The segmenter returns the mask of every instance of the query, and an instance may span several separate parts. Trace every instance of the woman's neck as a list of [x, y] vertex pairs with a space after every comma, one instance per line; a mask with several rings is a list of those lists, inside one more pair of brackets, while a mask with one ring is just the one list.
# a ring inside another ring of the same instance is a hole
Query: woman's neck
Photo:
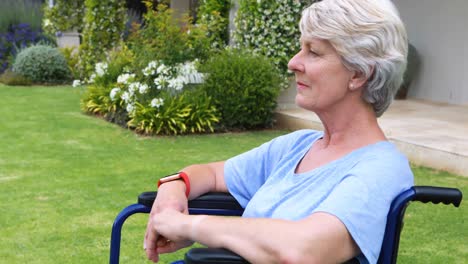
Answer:
[[362, 106], [351, 109], [340, 111], [332, 111], [317, 113], [324, 127], [324, 135], [321, 144], [324, 148], [331, 146], [340, 146], [352, 148], [356, 148], [375, 143], [379, 141], [387, 140], [385, 136], [378, 124], [377, 119], [371, 106], [364, 104]]

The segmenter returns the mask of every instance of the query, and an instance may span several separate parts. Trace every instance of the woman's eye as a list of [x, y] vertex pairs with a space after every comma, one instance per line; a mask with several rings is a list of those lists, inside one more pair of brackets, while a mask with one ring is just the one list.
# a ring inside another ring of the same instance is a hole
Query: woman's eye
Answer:
[[318, 56], [318, 52], [317, 54], [314, 50], [309, 50], [309, 54], [313, 55], [314, 56]]

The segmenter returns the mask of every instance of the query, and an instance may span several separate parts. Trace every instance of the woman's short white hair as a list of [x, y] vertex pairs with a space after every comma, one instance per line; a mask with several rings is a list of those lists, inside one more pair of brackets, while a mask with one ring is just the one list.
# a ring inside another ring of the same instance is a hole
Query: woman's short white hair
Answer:
[[314, 38], [328, 40], [337, 51], [346, 67], [351, 70], [362, 72], [368, 78], [363, 93], [363, 100], [372, 105], [377, 117], [381, 116], [391, 103], [395, 94], [402, 82], [405, 69], [408, 49], [408, 43], [406, 30], [393, 3], [389, 0], [323, 0], [313, 4], [303, 11], [300, 23], [301, 34], [303, 39]]

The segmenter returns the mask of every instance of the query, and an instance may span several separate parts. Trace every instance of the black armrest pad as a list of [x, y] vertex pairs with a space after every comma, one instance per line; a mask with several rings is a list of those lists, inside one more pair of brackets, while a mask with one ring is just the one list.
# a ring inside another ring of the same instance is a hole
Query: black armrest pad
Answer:
[[185, 255], [185, 264], [242, 264], [246, 264], [250, 263], [238, 255], [228, 250], [216, 248], [195, 248], [188, 251]]
[[[225, 249], [213, 248], [194, 248], [190, 250], [185, 254], [185, 264], [248, 264], [249, 262], [240, 256], [233, 252]], [[355, 258], [354, 258], [342, 264], [359, 264], [359, 261]]]
[[460, 207], [459, 206], [462, 200], [462, 193], [459, 189], [451, 188], [440, 187], [426, 186], [415, 186], [414, 188], [415, 192], [414, 201], [420, 201], [424, 203], [431, 202], [436, 204], [441, 202], [445, 204], [452, 204], [456, 207]]
[[[233, 196], [228, 193], [219, 193], [211, 192], [213, 193], [208, 193], [201, 196], [195, 199], [189, 201], [189, 207], [192, 208], [215, 209], [224, 209], [239, 210], [243, 210], [243, 209]], [[138, 203], [146, 206], [151, 207], [156, 197], [157, 192], [144, 192], [138, 196]]]

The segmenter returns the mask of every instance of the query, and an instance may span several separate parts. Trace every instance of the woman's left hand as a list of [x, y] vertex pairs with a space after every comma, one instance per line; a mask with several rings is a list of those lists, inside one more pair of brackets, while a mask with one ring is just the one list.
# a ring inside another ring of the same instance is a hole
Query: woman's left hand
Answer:
[[164, 241], [158, 241], [157, 249], [158, 253], [168, 253], [173, 252], [182, 248], [187, 247], [193, 244], [193, 241], [189, 240], [191, 226], [192, 216], [184, 214], [176, 210], [168, 208], [158, 213], [153, 216], [153, 228], [160, 234], [168, 240]]

